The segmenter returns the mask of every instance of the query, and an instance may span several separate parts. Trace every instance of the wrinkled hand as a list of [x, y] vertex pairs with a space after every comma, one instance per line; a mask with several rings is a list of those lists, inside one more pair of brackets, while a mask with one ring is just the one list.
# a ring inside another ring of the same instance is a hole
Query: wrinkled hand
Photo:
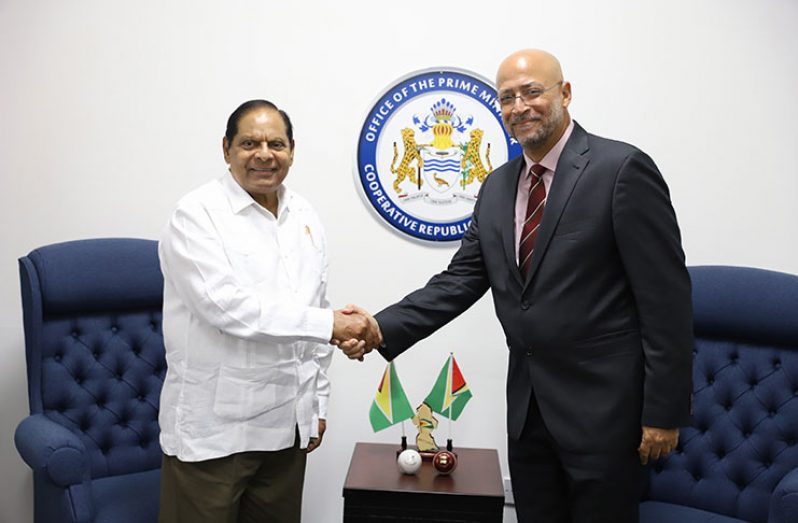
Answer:
[[321, 445], [324, 433], [326, 430], [326, 420], [323, 419], [319, 419], [318, 426], [318, 437], [311, 437], [308, 444], [307, 449], [307, 453], [310, 453]]
[[643, 426], [641, 442], [638, 448], [638, 452], [640, 457], [640, 462], [644, 465], [648, 463], [649, 458], [656, 460], [667, 455], [677, 447], [679, 436], [679, 429], [665, 429]]
[[[363, 360], [363, 356], [379, 346], [383, 340], [378, 324], [372, 315], [360, 307], [350, 304], [345, 308], [335, 312], [335, 320], [332, 343], [336, 345], [351, 359]], [[353, 325], [356, 332], [350, 334], [343, 325]], [[339, 317], [342, 330], [337, 331], [335, 326], [339, 324]], [[348, 320], [352, 324], [347, 324]]]
[[334, 321], [331, 342], [336, 345], [346, 340], [355, 339], [366, 341], [368, 337], [370, 325], [366, 315], [353, 313], [352, 305], [348, 305], [347, 308], [336, 310], [334, 312]]

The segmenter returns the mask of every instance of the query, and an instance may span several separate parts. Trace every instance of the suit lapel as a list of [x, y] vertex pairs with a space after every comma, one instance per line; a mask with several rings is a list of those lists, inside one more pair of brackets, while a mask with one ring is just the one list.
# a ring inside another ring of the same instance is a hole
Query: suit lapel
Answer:
[[519, 285], [523, 287], [523, 281], [517, 264], [515, 244], [515, 203], [520, 175], [525, 164], [523, 154], [521, 154], [513, 160], [507, 165], [507, 175], [503, 177], [503, 185], [502, 190], [504, 194], [500, 201], [512, 202], [502, 210], [501, 227], [503, 244], [508, 268], [510, 268], [510, 272]]
[[576, 184], [589, 161], [589, 148], [587, 140], [587, 134], [582, 127], [575, 123], [573, 131], [561, 154], [549, 193], [547, 198], [539, 233], [535, 241], [535, 245], [524, 288], [528, 286], [540, 264], [566, 205]]

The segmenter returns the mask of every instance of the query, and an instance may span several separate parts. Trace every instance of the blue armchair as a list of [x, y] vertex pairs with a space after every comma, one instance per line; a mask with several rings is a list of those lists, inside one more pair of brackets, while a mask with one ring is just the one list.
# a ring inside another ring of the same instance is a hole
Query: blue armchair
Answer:
[[675, 453], [652, 467], [648, 492], [641, 506], [641, 523], [741, 523], [798, 523], [798, 276], [752, 268], [703, 266], [690, 268], [693, 286], [695, 346], [694, 369], [694, 426], [682, 430], [680, 445]]
[[67, 242], [42, 247], [19, 259], [26, 353], [30, 415], [18, 425], [14, 439], [19, 453], [34, 472], [34, 522], [55, 522], [140, 523], [157, 521], [161, 453], [159, 443], [158, 413], [160, 392], [166, 370], [161, 323], [163, 279], [159, 267], [156, 241], [135, 239], [98, 239]]

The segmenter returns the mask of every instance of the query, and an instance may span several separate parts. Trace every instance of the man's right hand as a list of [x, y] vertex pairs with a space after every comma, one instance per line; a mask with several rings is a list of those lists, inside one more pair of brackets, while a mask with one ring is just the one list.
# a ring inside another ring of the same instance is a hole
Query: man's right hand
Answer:
[[334, 321], [332, 343], [337, 346], [351, 359], [357, 359], [362, 361], [364, 355], [370, 352], [382, 343], [382, 337], [379, 326], [373, 316], [364, 309], [350, 303], [346, 308], [334, 311]]

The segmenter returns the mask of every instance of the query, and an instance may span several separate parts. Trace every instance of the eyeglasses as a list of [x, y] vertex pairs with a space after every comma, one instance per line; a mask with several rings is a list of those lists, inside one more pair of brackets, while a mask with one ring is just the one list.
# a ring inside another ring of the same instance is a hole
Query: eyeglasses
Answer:
[[548, 87], [544, 88], [533, 86], [526, 86], [521, 88], [519, 94], [504, 94], [499, 97], [499, 102], [502, 108], [507, 108], [514, 105], [516, 99], [520, 98], [523, 103], [527, 105], [532, 103], [544, 93], [562, 84], [562, 80]]

